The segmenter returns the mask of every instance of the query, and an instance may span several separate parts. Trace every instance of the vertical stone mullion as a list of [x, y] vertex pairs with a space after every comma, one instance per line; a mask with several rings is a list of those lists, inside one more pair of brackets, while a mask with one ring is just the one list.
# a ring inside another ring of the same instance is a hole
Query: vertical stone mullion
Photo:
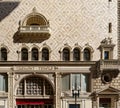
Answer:
[[74, 61], [73, 56], [73, 51], [71, 51], [70, 56], [70, 61]]
[[45, 96], [45, 78], [43, 81], [43, 96]]
[[31, 51], [28, 51], [28, 61], [31, 61], [32, 57]]
[[26, 79], [24, 79], [24, 92], [23, 92], [25, 96], [27, 94], [27, 90], [26, 83]]
[[118, 59], [120, 59], [120, 0], [118, 0]]

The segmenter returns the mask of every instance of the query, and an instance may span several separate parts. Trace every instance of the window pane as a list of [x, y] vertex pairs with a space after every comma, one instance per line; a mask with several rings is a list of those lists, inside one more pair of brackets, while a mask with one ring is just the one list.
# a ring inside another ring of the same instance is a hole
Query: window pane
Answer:
[[23, 48], [21, 52], [21, 56], [22, 60], [28, 60], [28, 50], [25, 48]]
[[73, 60], [75, 61], [79, 61], [80, 59], [80, 50], [76, 48], [73, 50]]
[[80, 81], [81, 83], [80, 79], [81, 81], [81, 76], [80, 75], [82, 74], [72, 74], [72, 87], [74, 87], [74, 89], [77, 89], [81, 86]]
[[63, 48], [63, 60], [65, 61], [69, 61], [70, 59], [70, 53], [69, 49], [65, 48], [64, 50]]
[[[50, 83], [45, 79], [40, 77], [35, 76], [31, 76], [27, 78], [22, 80], [19, 84], [19, 87], [17, 89], [17, 95], [24, 95], [25, 92], [27, 95], [45, 95], [43, 94], [48, 95], [53, 95], [53, 89]], [[25, 90], [27, 91], [24, 91]]]
[[38, 49], [34, 48], [32, 50], [32, 60], [38, 60]]
[[69, 108], [80, 108], [80, 104], [69, 104]]
[[30, 77], [26, 79], [26, 94], [31, 95], [43, 95], [43, 79], [38, 77]]
[[17, 95], [23, 95], [24, 93], [24, 80], [22, 80], [19, 84], [19, 86], [17, 90]]
[[81, 91], [88, 91], [89, 89], [89, 75], [87, 74], [81, 74]]
[[6, 74], [0, 74], [0, 91], [6, 91], [7, 92], [8, 85], [8, 81], [7, 76]]
[[45, 49], [42, 49], [42, 60], [49, 60], [49, 50], [47, 48], [43, 48]]
[[1, 48], [1, 60], [2, 60], [6, 61], [7, 59], [7, 50], [5, 48]]
[[91, 54], [90, 56], [90, 50], [88, 49], [84, 49], [84, 60], [90, 60], [90, 59]]
[[72, 80], [72, 86], [73, 88], [71, 89], [75, 88], [73, 89], [78, 89], [78, 88], [82, 90], [80, 91], [84, 91], [88, 92], [89, 90], [89, 74], [72, 74], [72, 78], [71, 76]]
[[70, 88], [70, 75], [63, 75], [62, 78], [62, 89], [65, 90], [69, 90]]
[[109, 51], [105, 51], [104, 54], [104, 59], [107, 60], [109, 59]]
[[49, 82], [45, 80], [45, 94], [48, 95], [53, 95], [53, 91], [52, 86], [48, 83]]

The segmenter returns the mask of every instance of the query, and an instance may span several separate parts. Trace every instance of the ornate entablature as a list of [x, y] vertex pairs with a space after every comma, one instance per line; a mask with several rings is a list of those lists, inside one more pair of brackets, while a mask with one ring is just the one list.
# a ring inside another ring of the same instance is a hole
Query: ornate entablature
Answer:
[[22, 21], [19, 21], [19, 26], [17, 34], [18, 35], [14, 37], [14, 41], [17, 42], [41, 42], [49, 38], [50, 36], [49, 21], [41, 14], [36, 11], [36, 8], [33, 8], [32, 13], [28, 14]]

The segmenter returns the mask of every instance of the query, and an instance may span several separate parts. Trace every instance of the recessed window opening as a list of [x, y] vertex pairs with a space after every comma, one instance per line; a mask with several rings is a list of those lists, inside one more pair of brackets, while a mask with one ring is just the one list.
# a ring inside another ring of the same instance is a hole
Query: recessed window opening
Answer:
[[27, 20], [26, 25], [41, 25], [42, 26], [47, 24], [45, 18], [41, 16], [36, 15], [29, 17]]
[[109, 59], [109, 51], [105, 51], [104, 54], [104, 59], [107, 60]]
[[79, 61], [80, 59], [80, 50], [77, 48], [76, 47], [73, 51], [73, 60], [75, 61]]
[[70, 53], [69, 49], [65, 48], [63, 50], [63, 60], [65, 61], [69, 61], [70, 59]]
[[32, 51], [32, 60], [38, 60], [38, 49], [37, 48], [33, 48]]
[[21, 51], [21, 59], [24, 60], [28, 60], [28, 50], [25, 48], [24, 47]]
[[6, 61], [7, 59], [7, 49], [5, 48], [1, 48], [1, 60]]
[[66, 74], [62, 76], [62, 90], [65, 91], [75, 89], [80, 89], [80, 91], [89, 92], [90, 90], [90, 75], [88, 74], [81, 73], [83, 74]]
[[112, 23], [109, 23], [108, 26], [108, 32], [111, 33], [112, 31]]
[[49, 50], [47, 48], [43, 48], [42, 51], [42, 60], [44, 61], [45, 60], [49, 60]]
[[39, 26], [40, 25], [36, 23], [33, 23], [29, 25], [35, 26]]
[[89, 49], [85, 48], [84, 51], [83, 55], [84, 53], [84, 59], [85, 61], [89, 61], [91, 59], [90, 56], [91, 56], [90, 51]]

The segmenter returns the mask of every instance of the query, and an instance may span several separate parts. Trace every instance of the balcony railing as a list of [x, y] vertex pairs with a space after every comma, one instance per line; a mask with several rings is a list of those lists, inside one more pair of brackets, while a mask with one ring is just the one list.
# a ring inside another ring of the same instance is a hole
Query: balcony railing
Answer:
[[100, 70], [107, 69], [119, 69], [120, 71], [120, 60], [100, 60]]
[[33, 26], [34, 25], [30, 26], [32, 25], [28, 26], [20, 26], [19, 29], [18, 29], [20, 33], [50, 33], [49, 26], [46, 25], [42, 26], [35, 26], [37, 25]]

